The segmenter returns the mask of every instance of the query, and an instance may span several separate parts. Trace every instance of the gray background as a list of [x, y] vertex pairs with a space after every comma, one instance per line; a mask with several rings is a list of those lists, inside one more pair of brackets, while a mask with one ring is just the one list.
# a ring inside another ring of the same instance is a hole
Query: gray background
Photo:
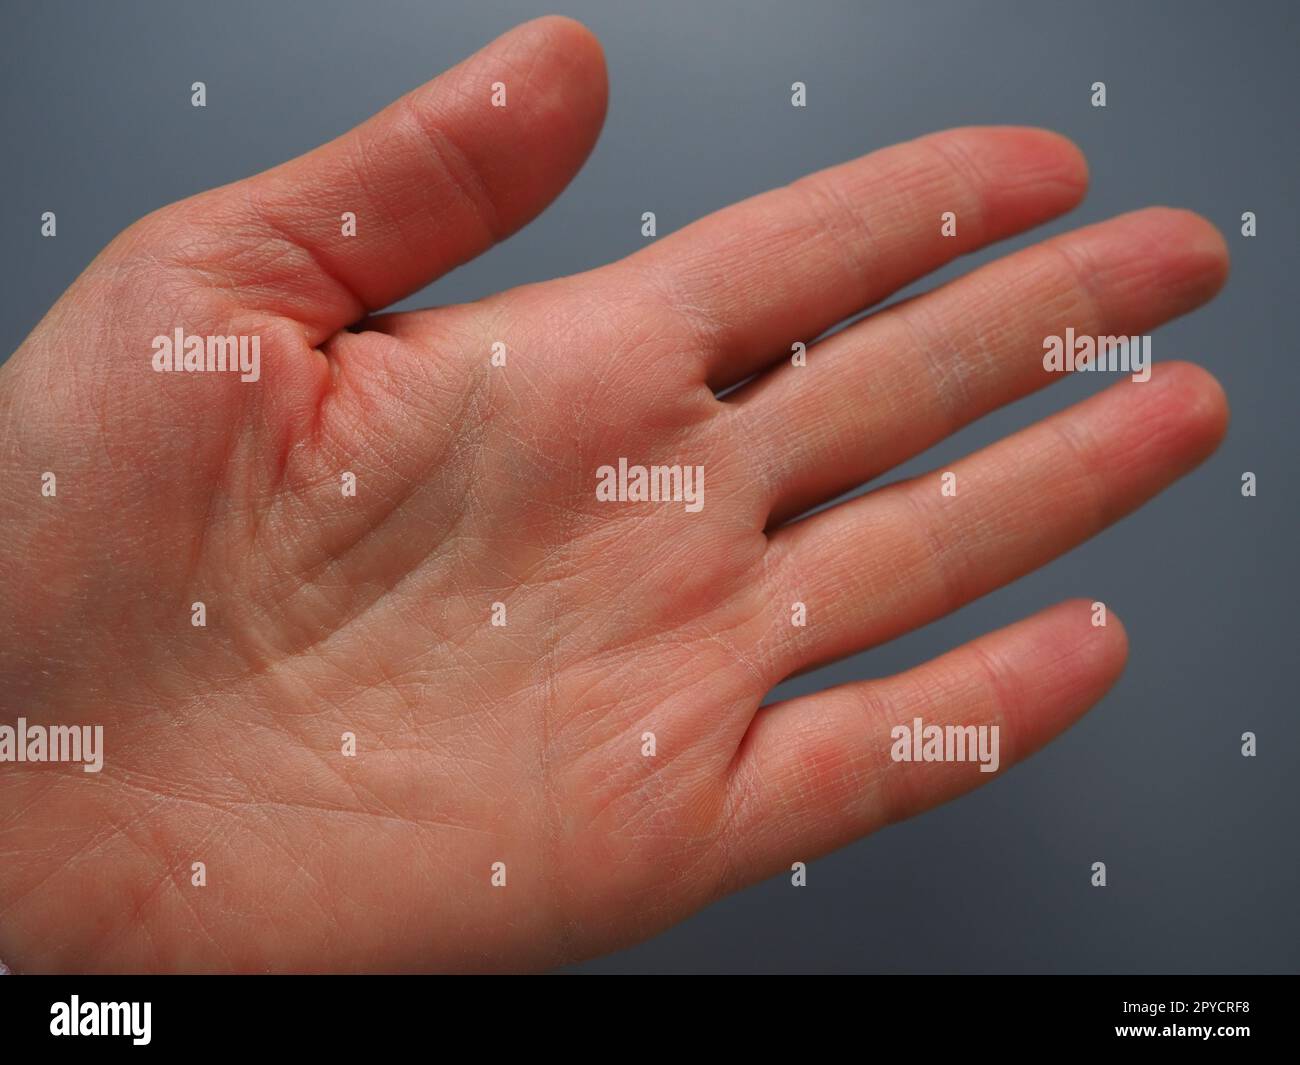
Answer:
[[[777, 697], [902, 669], [1073, 594], [1106, 600], [1130, 631], [1132, 660], [1116, 691], [1063, 739], [975, 794], [811, 864], [805, 890], [780, 877], [720, 903], [655, 940], [576, 971], [1297, 971], [1300, 954], [1295, 758], [1300, 739], [1290, 666], [1295, 662], [1297, 387], [1295, 335], [1298, 5], [1286, 3], [696, 3], [560, 3], [603, 39], [613, 85], [607, 126], [590, 162], [551, 210], [525, 231], [402, 306], [472, 299], [504, 287], [588, 268], [638, 248], [641, 211], [656, 210], [661, 235], [730, 202], [820, 167], [938, 128], [971, 122], [1047, 125], [1076, 139], [1090, 158], [1093, 191], [1070, 217], [930, 277], [925, 287], [1038, 237], [1156, 202], [1191, 207], [1220, 225], [1234, 255], [1231, 281], [1216, 303], [1156, 333], [1154, 358], [1193, 358], [1223, 381], [1235, 413], [1228, 440], [1212, 461], [1145, 509], [1050, 567], [906, 638], [783, 686]], [[509, 27], [549, 8], [531, 3], [379, 2], [3, 2], [0, 143], [4, 143], [0, 351], [10, 353], [90, 258], [123, 226], [162, 204], [272, 165], [336, 135]], [[908, 475], [967, 452], [1111, 382], [1085, 374], [989, 417], [897, 472]], [[39, 214], [58, 211], [58, 239], [39, 237]], [[809, 84], [809, 107], [789, 107], [791, 81]], [[207, 110], [190, 108], [191, 81], [208, 83]], [[1259, 498], [1240, 497], [1241, 471], [1259, 475]], [[1092, 861], [1108, 863], [1109, 887], [1089, 887]], [[1240, 757], [1242, 731], [1258, 733], [1259, 757]], [[1089, 85], [1105, 80], [1109, 107], [1089, 106]], [[1241, 211], [1257, 212], [1259, 236], [1240, 236]]]

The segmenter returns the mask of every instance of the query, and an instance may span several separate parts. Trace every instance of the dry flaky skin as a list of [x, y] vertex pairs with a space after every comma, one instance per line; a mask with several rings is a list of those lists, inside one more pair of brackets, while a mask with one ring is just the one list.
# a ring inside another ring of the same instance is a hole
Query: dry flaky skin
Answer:
[[[910, 720], [1000, 725], [1003, 768], [1067, 726], [1115, 680], [1126, 652], [1119, 621], [1094, 628], [1088, 600], [1066, 603], [907, 673], [757, 710], [783, 676], [893, 637], [1041, 564], [1134, 507], [1205, 457], [1221, 437], [1227, 415], [1218, 385], [1190, 365], [1160, 365], [1149, 384], [1121, 384], [956, 466], [958, 495], [941, 496], [938, 471], [782, 528], [782, 521], [882, 472], [984, 412], [1044, 384], [1042, 337], [1060, 331], [1138, 334], [1212, 296], [1227, 270], [1223, 243], [1208, 224], [1181, 211], [1145, 210], [1029, 249], [836, 335], [791, 367], [789, 348], [956, 255], [1069, 209], [1087, 183], [1078, 151], [1051, 133], [1012, 129], [960, 129], [887, 150], [729, 209], [600, 271], [506, 292], [477, 304], [358, 321], [518, 228], [561, 189], [593, 144], [604, 113], [605, 74], [597, 43], [576, 23], [552, 18], [524, 25], [343, 139], [267, 174], [166, 208], [123, 233], [77, 280], [1, 372], [0, 720], [104, 725], [103, 772], [56, 764], [0, 764], [0, 953], [16, 970], [387, 970], [545, 967], [646, 938], [721, 895], [991, 779], [969, 764], [891, 762], [889, 729]], [[152, 372], [150, 339], [180, 326], [189, 334], [259, 334], [262, 380]], [[625, 458], [706, 467], [705, 507], [596, 501], [596, 469]], [[713, 392], [771, 363], [773, 370], [721, 402]], [[358, 213], [358, 237], [339, 236], [340, 212]], [[941, 212], [958, 215], [959, 237], [940, 237]], [[488, 104], [496, 81], [508, 85], [507, 108]], [[57, 474], [57, 497], [40, 495], [42, 472]], [[808, 626], [791, 626], [793, 603], [808, 604]], [[355, 499], [340, 493], [343, 472], [357, 475]]]

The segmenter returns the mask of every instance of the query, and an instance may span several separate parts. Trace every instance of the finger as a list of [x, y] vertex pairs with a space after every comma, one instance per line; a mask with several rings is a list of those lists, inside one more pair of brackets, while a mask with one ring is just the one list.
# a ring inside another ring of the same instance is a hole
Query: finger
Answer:
[[773, 662], [789, 673], [875, 645], [932, 620], [1034, 569], [1099, 532], [1197, 465], [1214, 450], [1226, 429], [1227, 411], [1223, 392], [1210, 374], [1186, 362], [1158, 365], [1148, 382], [1127, 381], [961, 460], [947, 469], [891, 485], [782, 528], [770, 539], [770, 576], [778, 602], [802, 601], [808, 610], [806, 627], [774, 623]]
[[[185, 201], [154, 221], [161, 227], [216, 233], [212, 239], [161, 240], [188, 265], [219, 271], [224, 281], [264, 308], [314, 325], [320, 339], [401, 298], [490, 247], [537, 215], [569, 182], [595, 143], [606, 107], [606, 75], [600, 46], [590, 32], [572, 20], [549, 16], [519, 26], [338, 139], [260, 175]], [[355, 214], [355, 236], [343, 235], [343, 213]]]
[[[972, 127], [937, 133], [820, 172], [715, 213], [615, 265], [616, 271], [632, 273], [687, 319], [708, 357], [704, 370], [714, 389], [734, 384], [789, 350], [793, 341], [811, 342], [824, 330], [965, 252], [1028, 228], [1071, 208], [1082, 198], [1088, 180], [1083, 156], [1068, 140], [1047, 131], [1012, 127]], [[940, 229], [944, 212], [956, 215], [956, 236], [944, 236]]]
[[1151, 208], [1072, 232], [1010, 256], [844, 330], [811, 349], [806, 366], [780, 365], [730, 398], [744, 413], [745, 428], [769, 488], [772, 510], [768, 524], [775, 525], [875, 477], [929, 447], [979, 417], [1061, 378], [1043, 368], [1044, 339], [1072, 327], [1079, 336], [1138, 336], [1212, 298], [1227, 274], [1227, 246], [1213, 225], [1186, 211]]
[[[1128, 645], [1120, 621], [1110, 612], [1105, 627], [1094, 627], [1088, 601], [1068, 601], [975, 641], [905, 673], [889, 678], [845, 685], [760, 709], [736, 757], [730, 785], [731, 856], [736, 879], [743, 884], [835, 849], [888, 824], [915, 815], [989, 781], [1069, 727], [1106, 693], [1122, 671]], [[944, 745], [915, 751], [910, 743], [918, 717], [923, 729], [934, 724], [943, 729]], [[967, 760], [924, 761], [926, 753]]]

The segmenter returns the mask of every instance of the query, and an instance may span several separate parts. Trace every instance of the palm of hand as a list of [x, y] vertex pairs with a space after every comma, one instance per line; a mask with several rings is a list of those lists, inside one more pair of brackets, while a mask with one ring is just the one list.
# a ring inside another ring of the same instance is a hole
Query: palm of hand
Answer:
[[[572, 24], [550, 19], [516, 31], [445, 78], [476, 83], [498, 68], [526, 70], [515, 98], [533, 86], [555, 160], [527, 178], [479, 165], [479, 187], [446, 177], [468, 134], [423, 160], [475, 207], [442, 223], [454, 239], [427, 262], [386, 265], [295, 236], [319, 196], [283, 190], [373, 163], [356, 145], [412, 136], [406, 110], [354, 144], [260, 178], [248, 194], [219, 190], [143, 222], [96, 261], [4, 370], [9, 470], [58, 470], [58, 503], [7, 500], [6, 633], [22, 633], [0, 655], [15, 717], [103, 723], [107, 748], [102, 774], [4, 765], [0, 784], [0, 953], [35, 968], [307, 969], [540, 967], [644, 938], [724, 893], [983, 781], [971, 766], [891, 764], [889, 729], [916, 716], [1003, 725], [1003, 764], [1034, 749], [1099, 698], [1123, 664], [1123, 631], [1091, 627], [1086, 604], [1067, 604], [905, 675], [759, 711], [764, 694], [790, 673], [905, 632], [1053, 556], [1145, 498], [1207, 453], [1222, 432], [1222, 399], [1200, 371], [1174, 367], [1138, 395], [1104, 396], [963, 466], [952, 502], [931, 482], [897, 486], [792, 526], [785, 519], [879, 473], [992, 406], [1039, 385], [1028, 368], [967, 367], [956, 390], [942, 376], [884, 373], [870, 403], [848, 394], [861, 365], [913, 356], [917, 331], [953, 317], [937, 292], [827, 340], [820, 368], [779, 365], [726, 401], [714, 395], [952, 252], [911, 253], [876, 226], [869, 280], [826, 215], [886, 176], [912, 177], [900, 201], [968, 204], [985, 241], [1066, 208], [1080, 192], [1077, 158], [1053, 138], [1013, 130], [910, 145], [716, 217], [619, 265], [461, 306], [347, 323], [405, 293], [536, 212], [578, 165], [598, 126], [604, 85], [594, 44]], [[1042, 288], [1023, 298], [1020, 332], [964, 325], [984, 352], [1042, 332], [1049, 312], [1086, 308], [1099, 332], [1143, 329], [1208, 297], [1222, 278], [1222, 250], [1202, 222], [1167, 211], [1098, 226], [1075, 248], [1122, 239], [1163, 258], [1127, 304], [1121, 269], [1084, 295], [1065, 246], [1012, 266]], [[139, 372], [148, 338], [183, 322], [186, 332], [262, 336], [262, 383]], [[600, 501], [596, 470], [619, 461], [704, 468], [704, 505]], [[1142, 456], [1103, 480], [1087, 470], [1085, 440], [1137, 421], [1148, 436]], [[1002, 192], [988, 170], [1032, 159], [1046, 175], [1030, 191]], [[808, 257], [801, 283], [763, 274], [763, 248]], [[997, 493], [1027, 479], [1039, 491], [1012, 519]], [[710, 263], [761, 260], [737, 285], [711, 278]], [[809, 428], [806, 444], [792, 444], [784, 418]]]

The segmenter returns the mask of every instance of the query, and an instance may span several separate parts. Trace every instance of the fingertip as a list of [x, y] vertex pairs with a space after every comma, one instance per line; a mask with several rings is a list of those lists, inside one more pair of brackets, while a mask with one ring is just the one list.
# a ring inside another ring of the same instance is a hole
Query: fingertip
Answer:
[[1107, 606], [1105, 616], [1106, 620], [1103, 628], [1107, 633], [1113, 649], [1113, 653], [1118, 663], [1117, 673], [1122, 671], [1127, 663], [1131, 646], [1126, 627], [1121, 617]]
[[524, 76], [515, 97], [526, 110], [525, 127], [547, 146], [551, 157], [567, 160], [565, 184], [594, 147], [604, 122], [608, 100], [608, 77], [603, 49], [598, 39], [584, 24], [566, 16], [547, 15], [519, 25], [488, 46], [489, 50], [501, 45], [509, 51], [524, 54], [517, 66]]
[[1022, 189], [1029, 186], [1043, 186], [1056, 191], [1064, 202], [1076, 203], [1083, 198], [1089, 183], [1089, 168], [1083, 151], [1069, 138], [1053, 130], [1030, 126], [957, 127], [939, 136], [949, 136], [974, 159], [984, 161], [1004, 173], [1008, 183]]
[[1061, 602], [1044, 610], [1044, 619], [1052, 634], [1050, 638], [1062, 644], [1071, 644], [1082, 649], [1100, 674], [1117, 677], [1127, 661], [1129, 645], [1125, 626], [1111, 606], [1103, 600], [1076, 597]]
[[1127, 630], [1122, 620], [1110, 604], [1100, 599], [1075, 598], [1058, 605], [1058, 609], [1068, 614], [1072, 622], [1082, 630], [1102, 673], [1113, 681], [1123, 670], [1128, 660], [1129, 644]]
[[1012, 761], [1019, 761], [1069, 726], [1103, 698], [1121, 676], [1127, 660], [1128, 644], [1125, 629], [1104, 602], [1080, 597], [1063, 601], [975, 641], [968, 647], [977, 648], [987, 674], [997, 678], [1002, 708], [1012, 741]]
[[1176, 412], [1193, 454], [1198, 460], [1207, 457], [1217, 448], [1226, 434], [1230, 416], [1229, 406], [1225, 391], [1215, 376], [1197, 364], [1179, 360], [1175, 360], [1154, 366], [1152, 376], [1165, 391], [1169, 402]]
[[1212, 280], [1214, 293], [1218, 291], [1226, 281], [1230, 270], [1230, 251], [1226, 239], [1218, 227], [1199, 213], [1183, 208], [1164, 208], [1173, 216], [1177, 217], [1185, 227], [1184, 249], [1186, 254], [1200, 264], [1205, 275]]
[[542, 32], [556, 35], [561, 38], [575, 41], [584, 40], [595, 46], [598, 51], [601, 47], [598, 39], [592, 30], [578, 19], [562, 14], [552, 13], [536, 17], [521, 24], [514, 31], [523, 31]]
[[1078, 199], [1082, 199], [1090, 183], [1090, 170], [1085, 153], [1072, 139], [1056, 131], [1039, 127], [1019, 127], [1023, 132], [1038, 144], [1045, 157], [1050, 156], [1059, 180], [1069, 188], [1077, 191]]
[[980, 196], [980, 240], [995, 240], [1041, 223], [1075, 208], [1087, 191], [1088, 169], [1082, 153], [1070, 140], [1050, 130], [1016, 126], [957, 127], [925, 138]]
[[1219, 292], [1227, 280], [1230, 264], [1230, 255], [1227, 243], [1219, 229], [1205, 217], [1188, 209], [1165, 206], [1153, 206], [1134, 213], [1148, 229], [1152, 248], [1177, 276], [1188, 291], [1189, 305], [1197, 305], [1207, 301]]
[[554, 35], [560, 42], [565, 44], [573, 51], [579, 51], [596, 60], [604, 67], [603, 48], [596, 34], [582, 22], [572, 17], [559, 14], [549, 14], [534, 19], [524, 25], [536, 27], [543, 31]]
[[535, 38], [534, 49], [552, 53], [557, 63], [563, 66], [569, 79], [583, 90], [589, 99], [598, 99], [603, 114], [608, 88], [608, 73], [603, 47], [594, 33], [583, 23], [570, 17], [561, 15], [547, 15], [532, 20], [515, 28], [507, 36], [522, 35]]

